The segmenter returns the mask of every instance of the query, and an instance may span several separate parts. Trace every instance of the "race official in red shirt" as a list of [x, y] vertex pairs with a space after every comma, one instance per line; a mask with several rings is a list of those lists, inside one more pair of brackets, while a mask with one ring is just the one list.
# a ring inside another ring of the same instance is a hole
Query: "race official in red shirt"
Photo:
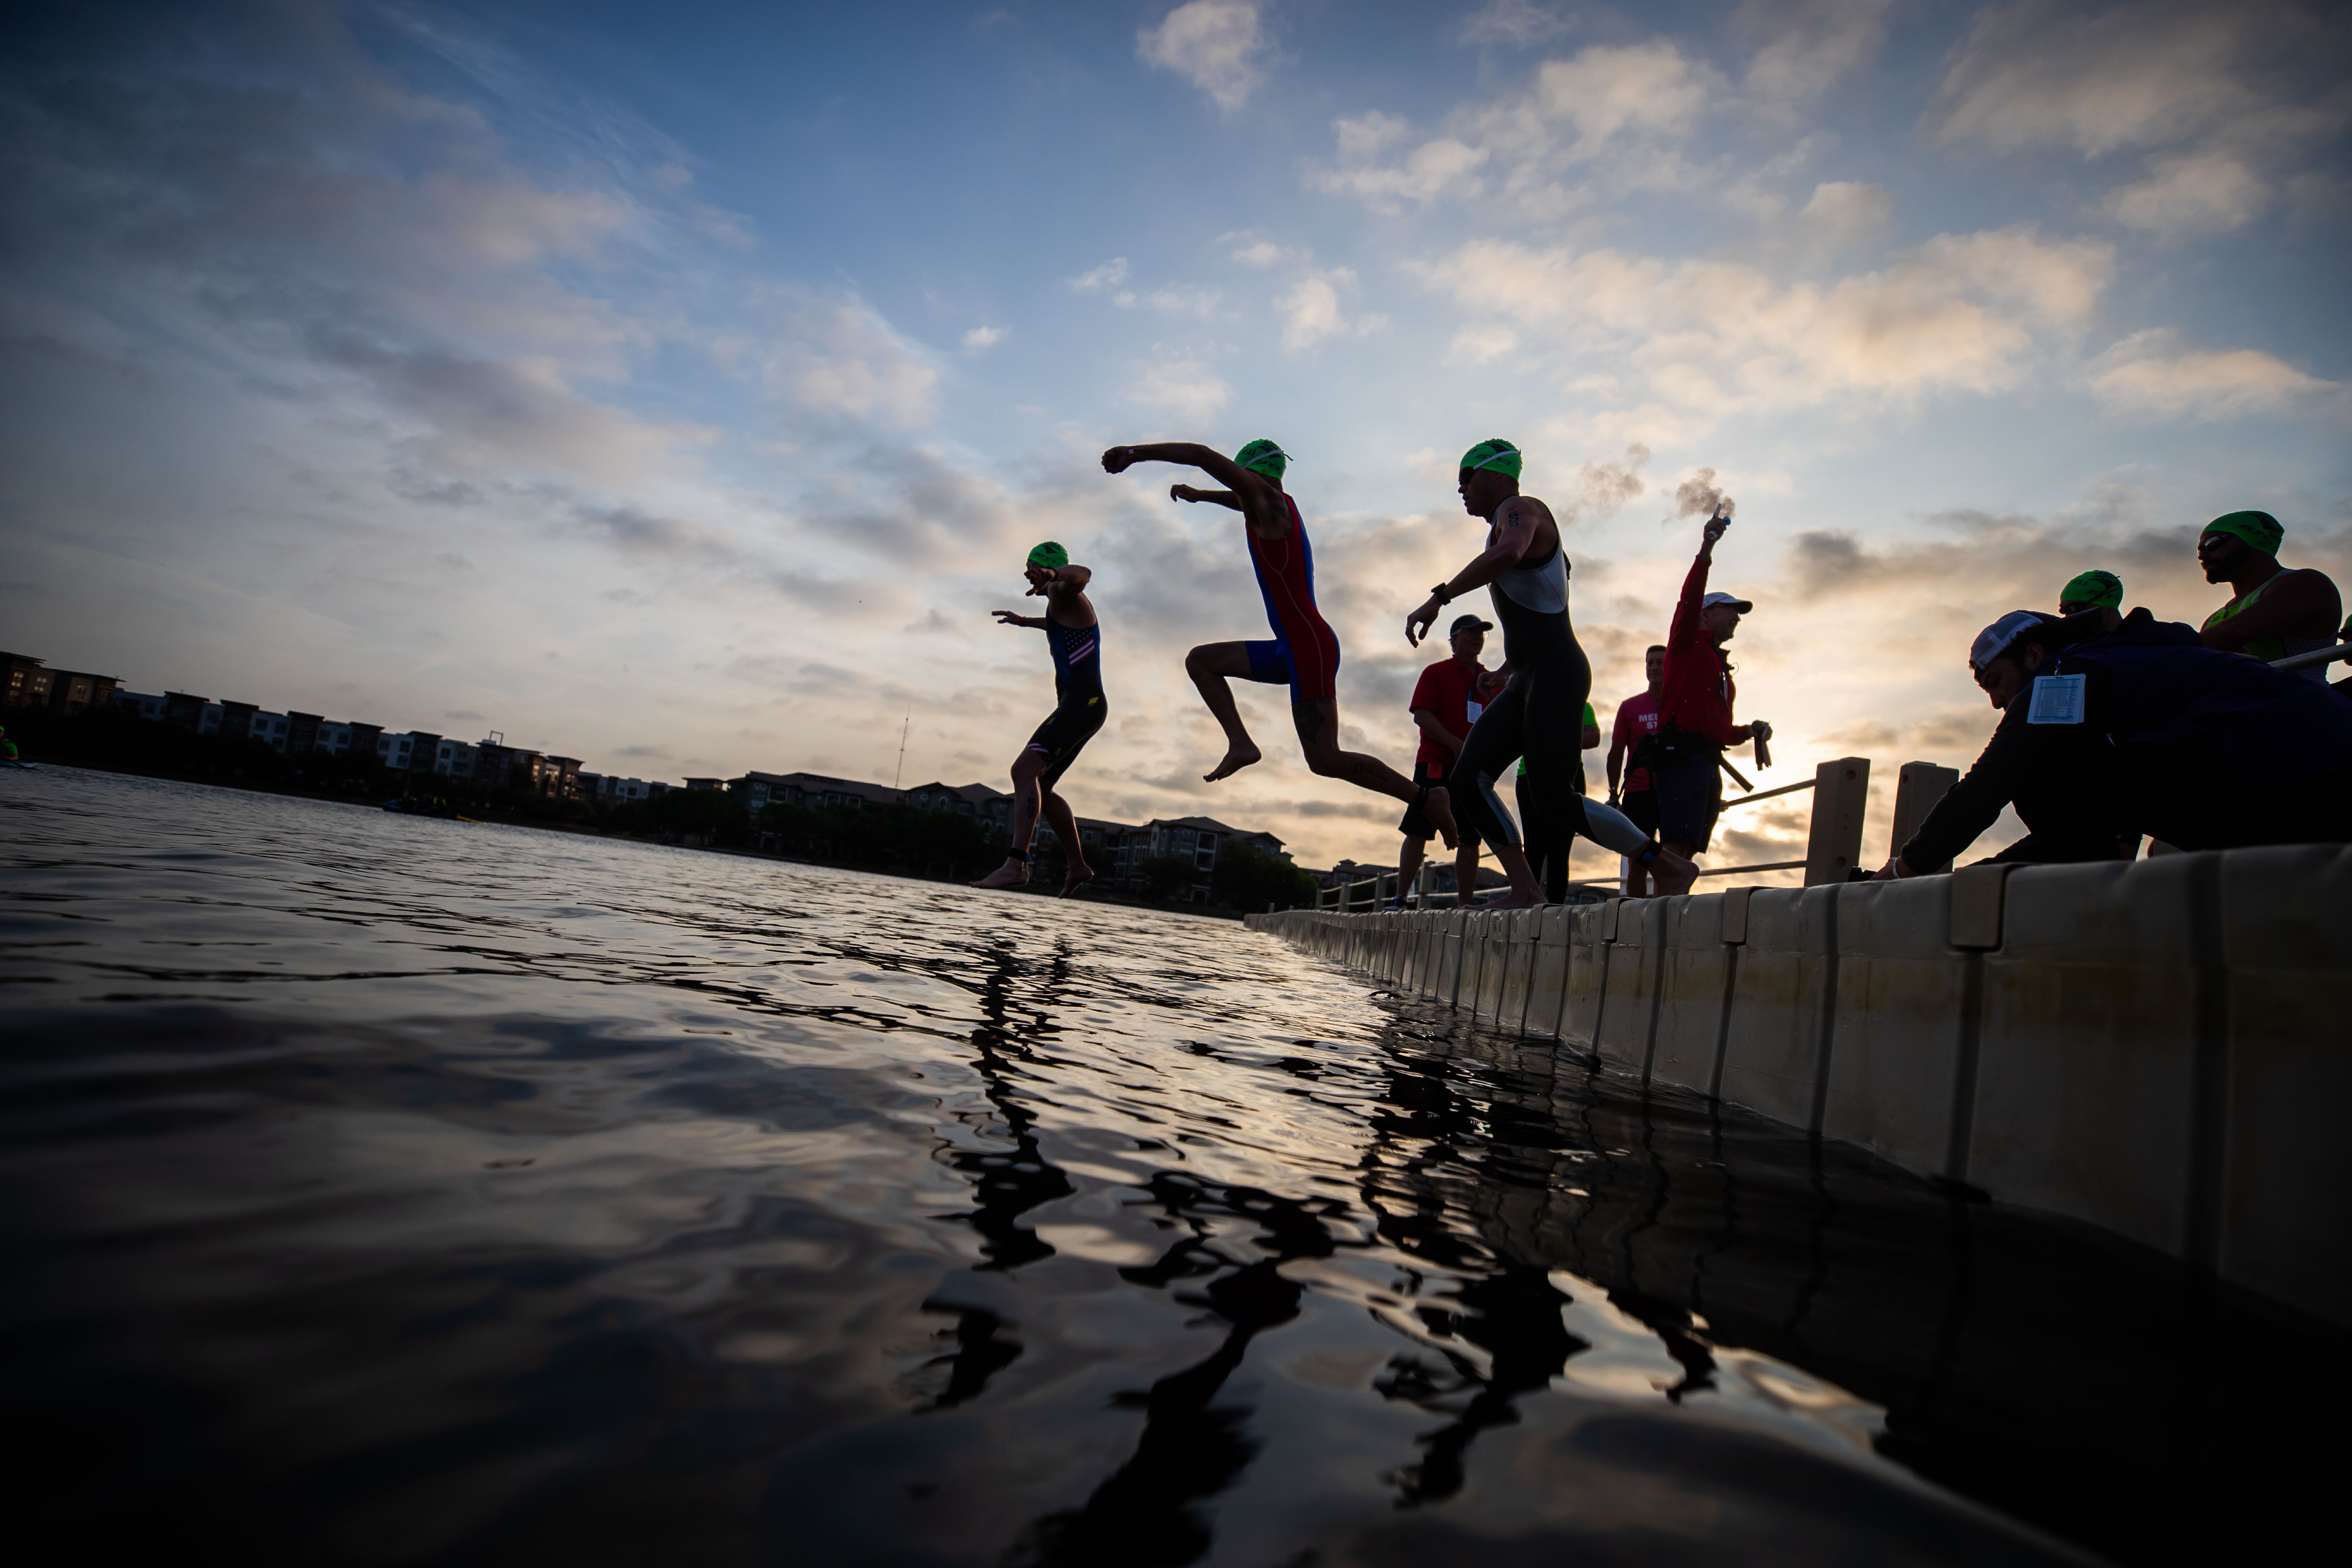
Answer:
[[1721, 807], [1719, 760], [1724, 750], [1745, 740], [1769, 741], [1771, 726], [1760, 721], [1740, 725], [1732, 720], [1736, 689], [1723, 648], [1753, 603], [1706, 588], [1713, 549], [1731, 521], [1719, 512], [1705, 525], [1702, 544], [1681, 592], [1664, 655], [1658, 731], [1636, 759], [1648, 770], [1658, 800], [1658, 837], [1667, 848], [1686, 858], [1706, 849]]
[[[1659, 727], [1665, 646], [1654, 644], [1645, 650], [1646, 691], [1623, 700], [1615, 712], [1606, 765], [1611, 801], [1644, 832], [1655, 837], [1659, 830], [1657, 798], [1648, 769], [1629, 763], [1629, 759]], [[1629, 869], [1626, 891], [1631, 898], [1647, 895], [1647, 869], [1637, 867]]]
[[[1486, 634], [1493, 625], [1467, 613], [1454, 619], [1450, 629], [1451, 657], [1423, 668], [1408, 706], [1422, 737], [1414, 765], [1414, 783], [1428, 785], [1428, 804], [1440, 808], [1448, 806], [1447, 778], [1483, 705], [1493, 695], [1491, 673], [1479, 664]], [[1474, 894], [1480, 852], [1475, 835], [1458, 835], [1452, 821], [1442, 821], [1416, 799], [1398, 825], [1403, 838], [1397, 887], [1398, 908], [1413, 884], [1432, 836], [1441, 836], [1454, 853], [1457, 899], [1465, 904]]]

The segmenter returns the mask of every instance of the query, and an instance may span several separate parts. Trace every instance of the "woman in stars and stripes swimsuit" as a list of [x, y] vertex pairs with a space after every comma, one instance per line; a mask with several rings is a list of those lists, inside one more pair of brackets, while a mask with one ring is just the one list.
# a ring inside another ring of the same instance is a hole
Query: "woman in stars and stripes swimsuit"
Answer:
[[[1178, 442], [1113, 447], [1102, 456], [1105, 470], [1117, 474], [1140, 461], [1168, 462], [1198, 468], [1226, 489], [1204, 491], [1181, 483], [1171, 489], [1172, 500], [1213, 502], [1243, 513], [1250, 558], [1272, 631], [1272, 639], [1202, 645], [1188, 653], [1185, 667], [1228, 739], [1227, 755], [1204, 777], [1213, 783], [1262, 759], [1241, 720], [1229, 682], [1234, 679], [1290, 687], [1294, 721], [1309, 769], [1409, 803], [1426, 793], [1377, 758], [1339, 749], [1335, 682], [1340, 657], [1337, 637], [1316, 606], [1311, 548], [1298, 508], [1280, 485], [1288, 458], [1274, 442], [1253, 440], [1231, 459], [1205, 446]], [[1441, 797], [1427, 804], [1451, 844], [1454, 826]]]

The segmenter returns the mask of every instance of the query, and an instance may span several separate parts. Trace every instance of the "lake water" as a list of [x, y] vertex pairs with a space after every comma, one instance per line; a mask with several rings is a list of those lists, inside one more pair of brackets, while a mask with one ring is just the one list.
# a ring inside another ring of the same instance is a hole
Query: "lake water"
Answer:
[[2344, 1374], [2330, 1335], [2093, 1233], [1950, 1196], [1865, 1158], [1675, 1094], [1647, 1097], [1551, 1047], [1499, 1037], [1227, 922], [50, 768], [1, 774], [0, 1300], [14, 1533], [73, 1549], [295, 1563], [1318, 1564], [2035, 1562], [2078, 1550], [2154, 1562], [2195, 1546], [2244, 1555], [2324, 1521], [2343, 1445], [2309, 1436], [2341, 1405]]

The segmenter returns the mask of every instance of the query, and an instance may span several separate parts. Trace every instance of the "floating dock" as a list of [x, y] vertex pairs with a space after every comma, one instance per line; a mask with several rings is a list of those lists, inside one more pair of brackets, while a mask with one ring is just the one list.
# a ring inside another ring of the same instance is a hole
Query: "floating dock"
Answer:
[[1247, 923], [1511, 1032], [1554, 1039], [1607, 1071], [1699, 1092], [1997, 1200], [2100, 1226], [2336, 1324], [2352, 1326], [2352, 1147], [2336, 1118], [2352, 1101], [2352, 847], [2265, 847], [2075, 866], [1980, 867], [1902, 881], [1762, 889], [1517, 911], [1266, 912]]

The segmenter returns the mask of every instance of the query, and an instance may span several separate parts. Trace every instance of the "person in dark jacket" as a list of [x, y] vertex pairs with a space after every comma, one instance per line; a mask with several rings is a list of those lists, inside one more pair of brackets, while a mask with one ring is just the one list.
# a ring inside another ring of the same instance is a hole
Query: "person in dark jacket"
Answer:
[[1970, 668], [2003, 719], [1979, 761], [1932, 811], [1910, 841], [1876, 876], [1881, 880], [1917, 875], [1948, 863], [1994, 822], [2003, 805], [2014, 804], [2030, 834], [1995, 860], [2073, 861], [2118, 858], [2141, 833], [2192, 851], [2266, 844], [2352, 842], [2352, 707], [2332, 692], [2251, 659], [2203, 647], [2195, 627], [2158, 621], [2143, 607], [2124, 617], [2106, 608], [2063, 619], [2021, 610], [2003, 616], [1977, 637]]

